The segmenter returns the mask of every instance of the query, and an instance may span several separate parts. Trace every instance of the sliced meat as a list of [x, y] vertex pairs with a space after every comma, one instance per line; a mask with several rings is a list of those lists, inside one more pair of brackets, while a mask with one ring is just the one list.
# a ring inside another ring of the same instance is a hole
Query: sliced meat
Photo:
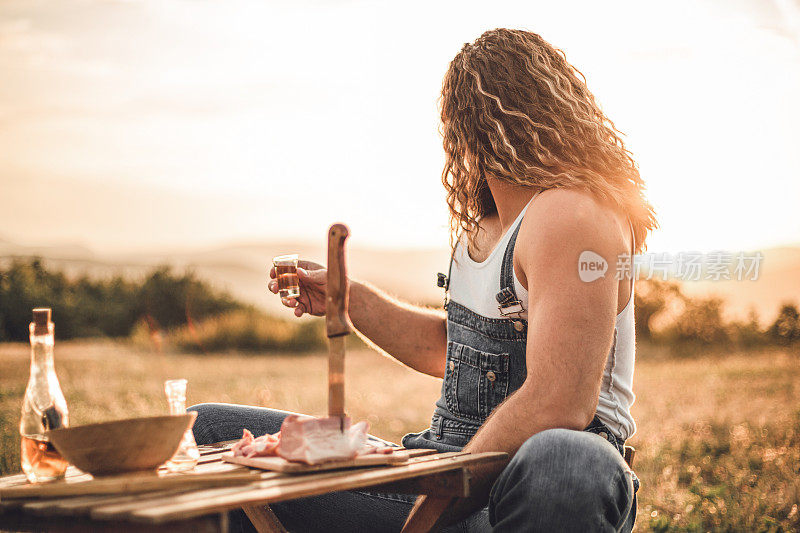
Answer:
[[280, 433], [268, 434], [255, 438], [251, 432], [244, 428], [242, 439], [231, 447], [234, 456], [255, 457], [280, 456], [289, 461], [316, 464], [332, 461], [350, 459], [360, 455], [375, 453], [391, 453], [393, 448], [379, 447], [367, 442], [368, 423], [363, 421], [353, 425], [349, 418], [345, 418], [342, 430], [342, 421], [338, 418], [317, 418], [295, 415], [290, 415], [284, 420]]
[[276, 455], [276, 450], [280, 441], [280, 433], [273, 434], [267, 434], [257, 438], [250, 444], [242, 448], [242, 453], [247, 457], [268, 456], [272, 456]]
[[390, 454], [394, 452], [396, 448], [385, 446], [383, 447], [378, 447], [371, 453], [382, 454]]
[[253, 442], [254, 438], [253, 434], [249, 430], [245, 428], [243, 430], [243, 434], [241, 440], [234, 444], [231, 448], [234, 456], [243, 456], [242, 448], [249, 446]]
[[356, 457], [366, 444], [368, 423], [362, 422], [352, 425], [350, 418], [344, 418], [344, 424], [340, 418], [314, 418], [291, 415], [284, 420], [281, 430], [281, 438], [277, 451], [278, 455], [290, 461], [301, 462], [308, 464], [317, 464], [330, 461], [350, 459]]
[[261, 456], [272, 456], [277, 455], [275, 451], [278, 445], [280, 437], [280, 433], [273, 434], [268, 434], [255, 438], [249, 430], [244, 429], [242, 439], [231, 447], [234, 456], [254, 457]]

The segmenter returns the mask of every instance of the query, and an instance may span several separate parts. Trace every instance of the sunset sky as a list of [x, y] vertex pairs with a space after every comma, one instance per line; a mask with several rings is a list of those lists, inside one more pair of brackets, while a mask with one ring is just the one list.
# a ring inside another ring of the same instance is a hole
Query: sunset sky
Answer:
[[232, 241], [321, 240], [333, 220], [349, 223], [355, 244], [386, 247], [447, 246], [447, 216], [440, 176], [443, 158], [438, 127], [437, 100], [446, 66], [459, 49], [487, 29], [503, 26], [533, 30], [562, 50], [587, 78], [589, 87], [625, 137], [644, 175], [662, 226], [649, 241], [651, 251], [750, 249], [800, 242], [800, 0], [742, 0], [650, 2], [409, 2], [119, 1], [82, 0], [74, 2], [7, 0], [0, 3], [0, 239], [24, 244], [75, 243], [106, 251], [175, 246], [209, 246]]

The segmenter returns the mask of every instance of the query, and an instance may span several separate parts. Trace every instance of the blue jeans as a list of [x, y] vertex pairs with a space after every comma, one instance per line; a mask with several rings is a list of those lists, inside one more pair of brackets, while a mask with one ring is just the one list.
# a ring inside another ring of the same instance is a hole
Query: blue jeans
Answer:
[[[615, 447], [605, 439], [589, 432], [554, 429], [535, 434], [525, 442], [495, 482], [487, 506], [460, 523], [448, 528], [447, 532], [495, 531], [502, 532], [545, 531], [583, 532], [596, 531], [631, 531], [635, 518], [635, 494], [632, 474]], [[349, 491], [271, 504], [272, 510], [287, 529], [293, 532], [397, 532], [402, 528], [415, 499], [414, 495], [377, 493], [366, 491]], [[240, 438], [245, 427], [257, 435], [277, 432], [287, 412], [270, 409], [222, 404], [199, 404], [188, 409], [199, 413], [193, 429], [198, 445]], [[231, 513], [231, 530], [236, 531], [254, 531], [243, 511]]]

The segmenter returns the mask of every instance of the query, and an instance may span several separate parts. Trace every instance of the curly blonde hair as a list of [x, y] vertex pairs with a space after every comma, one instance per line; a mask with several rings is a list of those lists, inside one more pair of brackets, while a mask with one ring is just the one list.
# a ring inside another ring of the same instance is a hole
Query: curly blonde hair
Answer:
[[450, 212], [451, 244], [455, 245], [459, 230], [465, 230], [472, 245], [482, 217], [497, 210], [486, 180], [487, 175], [510, 183], [541, 189], [579, 187], [619, 208], [632, 221], [637, 251], [643, 250], [646, 234], [657, 226], [652, 207], [643, 195], [644, 185], [637, 167], [614, 125], [604, 114], [588, 89], [584, 75], [567, 62], [565, 54], [534, 33], [520, 30], [496, 29], [484, 33], [473, 43], [467, 43], [451, 62], [443, 83], [441, 103], [442, 132], [446, 161], [442, 176]]

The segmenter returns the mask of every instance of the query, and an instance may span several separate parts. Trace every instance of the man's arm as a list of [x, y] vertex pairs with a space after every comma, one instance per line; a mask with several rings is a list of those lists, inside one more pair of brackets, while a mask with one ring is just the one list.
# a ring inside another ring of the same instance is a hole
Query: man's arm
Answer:
[[[402, 363], [420, 372], [436, 377], [443, 377], [446, 353], [446, 317], [443, 311], [404, 303], [366, 283], [350, 280], [349, 303], [349, 316], [359, 335], [375, 348], [393, 357]], [[283, 304], [294, 309], [298, 318], [305, 313], [324, 317], [327, 273], [322, 265], [302, 260], [298, 272], [301, 289], [300, 301], [293, 299], [282, 299]], [[278, 293], [277, 284], [274, 279], [269, 284], [269, 290]], [[275, 277], [274, 267], [271, 272], [271, 277]]]
[[[523, 222], [517, 242], [517, 261], [527, 282], [530, 296], [527, 353], [527, 378], [522, 386], [495, 410], [464, 449], [471, 452], [504, 451], [513, 456], [528, 438], [541, 431], [553, 428], [584, 429], [592, 419], [596, 408], [603, 369], [612, 341], [617, 305], [618, 283], [615, 279], [612, 260], [625, 250], [624, 239], [614, 216], [586, 194], [572, 191], [553, 191], [542, 195]], [[473, 496], [466, 500], [457, 500], [444, 515], [443, 522], [448, 523], [467, 516], [485, 504], [492, 485], [501, 470], [492, 467], [474, 470]], [[584, 250], [590, 250], [605, 258], [609, 266], [605, 276], [589, 283], [581, 281], [578, 275], [578, 258]], [[426, 514], [427, 500], [421, 496], [411, 513]]]
[[375, 347], [415, 370], [441, 379], [444, 374], [446, 351], [446, 316], [443, 311], [404, 303], [363, 282], [352, 282], [350, 290], [350, 305], [349, 312], [351, 320], [362, 338]]

